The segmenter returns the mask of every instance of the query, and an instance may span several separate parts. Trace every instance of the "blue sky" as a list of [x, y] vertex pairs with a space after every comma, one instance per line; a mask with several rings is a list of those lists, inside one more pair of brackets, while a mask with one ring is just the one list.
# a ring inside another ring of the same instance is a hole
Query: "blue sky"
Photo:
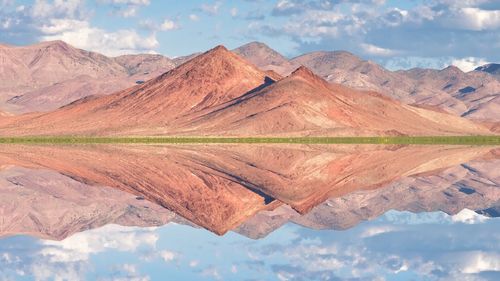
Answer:
[[466, 209], [453, 217], [440, 212], [414, 214], [407, 212], [391, 211], [377, 219], [344, 231], [325, 230], [317, 231], [290, 224], [286, 225], [262, 240], [253, 240], [234, 233], [219, 237], [205, 230], [175, 224], [171, 224], [158, 228], [125, 227], [112, 225], [76, 234], [62, 241], [46, 241], [22, 236], [0, 239], [0, 280], [116, 280], [143, 281], [166, 280], [497, 280], [500, 276], [500, 237], [498, 230], [500, 219], [488, 219]]
[[180, 1], [128, 0], [34, 0], [0, 0], [0, 42], [12, 44], [26, 44], [44, 40], [61, 39], [78, 47], [113, 55], [128, 53], [155, 52], [171, 57], [179, 56], [205, 50], [219, 44], [234, 48], [251, 41], [261, 41], [289, 57], [316, 50], [346, 50], [394, 69], [421, 66], [439, 68], [452, 63], [466, 70], [481, 64], [500, 61], [500, 0], [409, 0], [405, 1], [387, 0], [244, 0], [236, 1], [220, 0]]

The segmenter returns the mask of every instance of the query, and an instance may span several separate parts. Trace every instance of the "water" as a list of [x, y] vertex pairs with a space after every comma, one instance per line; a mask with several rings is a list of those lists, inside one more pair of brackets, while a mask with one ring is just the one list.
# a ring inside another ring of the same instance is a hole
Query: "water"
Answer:
[[214, 145], [3, 145], [0, 154], [0, 280], [500, 280], [500, 151], [499, 147], [378, 145], [286, 145], [282, 144]]

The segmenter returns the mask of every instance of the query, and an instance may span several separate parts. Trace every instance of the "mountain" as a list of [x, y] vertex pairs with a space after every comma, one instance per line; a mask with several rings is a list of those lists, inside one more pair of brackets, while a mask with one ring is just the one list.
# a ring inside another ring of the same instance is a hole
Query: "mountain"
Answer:
[[431, 135], [490, 134], [488, 130], [465, 119], [442, 113], [402, 104], [376, 93], [356, 91], [336, 84], [330, 84], [304, 67], [299, 68], [286, 78], [281, 78], [278, 74], [263, 71], [223, 47], [219, 46], [146, 83], [103, 97], [88, 97], [49, 113], [7, 117], [0, 120], [0, 135], [55, 135], [59, 134], [98, 135], [224, 135], [244, 136], [287, 135], [314, 135], [347, 136], [372, 135]]
[[498, 189], [498, 151], [489, 147], [445, 146], [357, 145], [207, 145], [78, 145], [58, 146], [36, 145], [3, 145], [0, 150], [0, 162], [5, 171], [0, 173], [0, 191], [2, 204], [0, 226], [7, 235], [10, 229], [23, 233], [45, 233], [59, 237], [79, 230], [113, 222], [126, 224], [133, 222], [142, 225], [156, 225], [175, 218], [156, 204], [176, 214], [175, 221], [185, 223], [181, 217], [194, 224], [219, 234], [251, 224], [255, 215], [261, 220], [255, 230], [269, 224], [260, 216], [267, 213], [278, 222], [285, 216], [310, 227], [322, 228], [354, 225], [364, 219], [377, 216], [391, 208], [414, 211], [425, 210], [443, 210], [456, 213], [462, 208], [488, 209], [500, 200]]
[[[128, 193], [107, 187], [82, 183], [69, 177], [56, 172], [42, 169], [34, 169], [11, 166], [3, 167], [0, 171], [0, 237], [24, 234], [46, 239], [61, 240], [75, 233], [109, 224], [117, 224], [127, 226], [160, 226], [177, 219], [175, 214], [157, 205]], [[6, 163], [2, 160], [2, 165]]]
[[0, 46], [0, 78], [3, 82], [0, 86], [0, 108], [4, 111], [15, 113], [22, 113], [38, 111], [49, 111], [89, 95], [104, 95], [133, 86], [138, 81], [149, 80], [174, 67], [173, 61], [159, 55], [133, 55], [110, 58], [100, 54], [75, 48], [61, 41], [50, 41], [28, 46]]
[[[112, 58], [75, 48], [61, 41], [51, 41], [23, 47], [0, 45], [0, 77], [4, 82], [0, 87], [0, 111], [16, 114], [40, 111], [45, 112], [51, 111], [84, 97], [94, 95], [107, 95], [144, 82], [155, 77], [200, 55], [199, 53], [173, 59], [158, 55], [141, 54], [137, 55], [128, 55]], [[232, 51], [263, 70], [271, 70], [283, 76], [287, 76], [301, 65], [305, 66], [329, 82], [341, 84], [351, 88], [378, 92], [407, 104], [413, 104], [420, 107], [448, 112], [478, 121], [491, 123], [500, 120], [500, 114], [498, 110], [498, 97], [500, 93], [500, 81], [493, 76], [498, 74], [498, 64], [491, 64], [480, 67], [475, 71], [464, 73], [453, 67], [441, 70], [423, 69], [413, 69], [406, 71], [390, 71], [370, 61], [366, 61], [346, 51], [320, 52], [312, 52], [289, 60], [263, 43], [251, 42]]]
[[413, 104], [423, 107], [437, 109], [466, 117], [470, 119], [489, 121], [500, 121], [500, 111], [495, 110], [498, 106], [497, 98], [500, 94], [500, 81], [490, 75], [498, 71], [494, 64], [483, 67], [486, 72], [478, 71], [464, 73], [456, 67], [449, 67], [442, 70], [422, 69], [414, 69], [406, 71], [390, 71], [371, 61], [363, 60], [349, 52], [341, 51], [323, 51], [308, 53], [294, 58], [287, 61], [283, 56], [261, 43], [254, 42], [235, 49], [235, 52], [240, 53], [248, 60], [265, 70], [272, 69], [282, 75], [287, 75], [294, 69], [302, 65], [307, 67], [326, 80], [333, 83], [338, 83], [354, 89], [375, 91], [408, 104]]
[[391, 210], [408, 211], [416, 213], [441, 211], [451, 215], [457, 214], [464, 209], [470, 209], [487, 216], [496, 217], [500, 215], [498, 211], [500, 203], [500, 172], [496, 168], [500, 163], [498, 150], [479, 158], [457, 165], [447, 168], [403, 178], [374, 189], [360, 190], [330, 198], [312, 209], [308, 214], [301, 215], [288, 206], [281, 206], [273, 210], [262, 211], [246, 221], [234, 231], [254, 239], [260, 239], [289, 222], [315, 229], [329, 229], [344, 230], [355, 226], [364, 221], [374, 219]]
[[[71, 178], [80, 183], [96, 187], [106, 186], [129, 194], [165, 208], [195, 224], [218, 234], [227, 232], [258, 211], [275, 207], [276, 201], [257, 190], [249, 183], [240, 182], [237, 177], [219, 170], [211, 164], [210, 159], [232, 160], [226, 157], [217, 156], [217, 152], [226, 154], [223, 149], [212, 151], [206, 147], [189, 147], [136, 145], [124, 146], [103, 145], [94, 147], [86, 146], [43, 147], [19, 146], [2, 147], [0, 158], [2, 165], [22, 167], [33, 169], [51, 170]], [[114, 196], [103, 196], [99, 202], [108, 200]], [[35, 156], [33, 148], [38, 151]], [[126, 199], [132, 196], [121, 196]]]
[[117, 63], [123, 66], [127, 71], [129, 75], [135, 75], [140, 74], [147, 75], [151, 73], [155, 73], [159, 75], [167, 71], [176, 67], [176, 65], [173, 60], [158, 54], [140, 54], [136, 55], [124, 55], [113, 58]]
[[[339, 85], [329, 84], [303, 66], [288, 76], [262, 89], [215, 108], [202, 111], [196, 114], [194, 119], [190, 117], [187, 121], [182, 120], [178, 122], [192, 128], [193, 134], [201, 128], [208, 131], [208, 135], [277, 135], [281, 134], [316, 135], [384, 135], [399, 134], [418, 135], [449, 134], [458, 133], [463, 129], [462, 133], [471, 132], [480, 128], [467, 121], [450, 115], [408, 106], [386, 98], [376, 93], [370, 92], [359, 92]], [[455, 122], [460, 122], [461, 126], [453, 128], [449, 125]]]
[[288, 75], [296, 68], [295, 65], [288, 61], [289, 60], [265, 44], [260, 42], [252, 42], [236, 48], [232, 51], [242, 57], [251, 62], [258, 67], [263, 70], [271, 70], [282, 75]]

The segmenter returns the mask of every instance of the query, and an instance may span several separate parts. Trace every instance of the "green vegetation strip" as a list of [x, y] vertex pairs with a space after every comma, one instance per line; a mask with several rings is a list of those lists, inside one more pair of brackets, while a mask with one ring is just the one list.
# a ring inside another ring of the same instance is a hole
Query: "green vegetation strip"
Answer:
[[398, 137], [287, 137], [187, 137], [9, 137], [0, 138], [0, 143], [7, 144], [225, 144], [223, 143], [236, 144], [240, 143], [245, 144], [259, 143], [280, 144], [445, 144], [468, 145], [500, 145], [500, 136], [452, 136], [438, 137], [434, 136], [416, 137], [396, 136]]

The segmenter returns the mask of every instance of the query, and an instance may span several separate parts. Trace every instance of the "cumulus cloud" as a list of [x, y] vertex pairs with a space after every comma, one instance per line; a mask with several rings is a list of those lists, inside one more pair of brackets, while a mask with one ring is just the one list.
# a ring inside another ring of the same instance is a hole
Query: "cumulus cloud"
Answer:
[[32, 10], [32, 15], [36, 18], [79, 18], [83, 17], [85, 10], [85, 2], [81, 0], [74, 0], [62, 1], [56, 0], [52, 1], [40, 0], [36, 0], [33, 5]]
[[181, 28], [177, 20], [174, 20], [167, 18], [162, 21], [162, 22], [158, 23], [148, 19], [141, 21], [140, 20], [139, 26], [144, 29], [148, 30], [152, 32], [163, 31], [167, 31], [176, 30]]
[[109, 32], [102, 29], [90, 26], [86, 21], [76, 22], [62, 20], [60, 21], [51, 21], [51, 25], [43, 25], [40, 30], [48, 32], [40, 36], [41, 41], [54, 40], [62, 40], [79, 48], [99, 52], [109, 56], [115, 56], [132, 53], [150, 53], [160, 45], [154, 33], [148, 36], [142, 36], [132, 29], [124, 29], [113, 32]]
[[393, 58], [403, 60], [414, 61], [419, 58], [424, 58], [427, 65], [439, 65], [445, 58], [449, 64], [453, 58], [465, 58], [481, 56], [485, 61], [499, 61], [500, 55], [495, 50], [500, 47], [500, 2], [489, 0], [454, 1], [442, 0], [416, 2], [414, 6], [403, 6], [396, 2], [391, 3], [384, 1], [354, 1], [347, 0], [327, 1], [279, 0], [275, 5], [271, 14], [283, 22], [279, 24], [255, 24], [250, 26], [272, 37], [280, 36], [290, 39], [297, 47], [296, 54], [322, 49], [327, 50], [344, 49], [359, 54], [383, 64], [394, 64]]
[[468, 274], [473, 274], [488, 271], [500, 271], [500, 255], [496, 253], [492, 253], [486, 252], [479, 251], [475, 252], [471, 252], [465, 253], [464, 252], [462, 261], [463, 265], [461, 272]]
[[139, 246], [144, 245], [154, 247], [159, 238], [153, 228], [138, 230], [138, 228], [126, 228], [114, 225], [108, 225], [104, 227], [90, 231], [78, 233], [61, 241], [43, 241], [44, 247], [40, 250], [39, 254], [47, 258], [48, 261], [53, 263], [62, 262], [71, 262], [84, 261], [88, 260], [90, 255], [111, 249], [115, 249], [121, 251], [135, 251]]
[[[38, 41], [55, 40], [63, 40], [76, 47], [103, 53], [107, 55], [119, 55], [127, 53], [152, 53], [159, 45], [154, 30], [147, 34], [141, 34], [133, 29], [120, 29], [111, 31], [91, 25], [90, 15], [85, 6], [85, 1], [80, 0], [58, 1], [60, 0], [49, 1], [37, 0], [31, 5], [23, 5], [8, 9], [0, 9], [0, 41], [18, 44], [30, 44]], [[112, 5], [133, 6], [149, 4], [149, 0], [108, 0], [100, 2]]]

